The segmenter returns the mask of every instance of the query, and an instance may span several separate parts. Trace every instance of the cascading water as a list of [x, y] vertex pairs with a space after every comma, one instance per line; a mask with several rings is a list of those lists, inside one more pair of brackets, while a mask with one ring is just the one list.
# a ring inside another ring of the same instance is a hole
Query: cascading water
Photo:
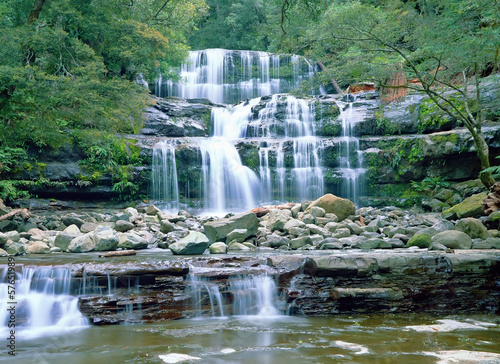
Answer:
[[[266, 52], [250, 51], [236, 51], [221, 49], [208, 49], [199, 51], [191, 51], [188, 62], [181, 67], [181, 81], [174, 83], [170, 81], [163, 82], [160, 76], [155, 85], [155, 95], [160, 96], [179, 96], [183, 98], [207, 98], [214, 102], [221, 103], [234, 103], [261, 96], [287, 92], [298, 87], [302, 81], [313, 76], [315, 71], [314, 67], [305, 59], [299, 56], [275, 55]], [[280, 69], [291, 69], [287, 72], [281, 71]], [[287, 77], [282, 76], [289, 73]]]
[[171, 142], [163, 141], [155, 145], [153, 150], [152, 177], [152, 190], [153, 200], [157, 201], [161, 201], [161, 207], [167, 210], [175, 210], [179, 208], [179, 195], [177, 173], [177, 169], [175, 157], [175, 145]]
[[221, 290], [217, 283], [194, 272], [188, 279], [191, 291], [194, 312], [196, 317], [201, 317], [205, 311], [212, 317], [243, 316], [272, 317], [279, 316], [282, 314], [277, 307], [278, 303], [276, 286], [273, 280], [268, 275], [248, 275], [238, 278], [230, 279], [226, 289]]
[[342, 174], [343, 180], [341, 193], [344, 198], [348, 198], [357, 205], [359, 200], [360, 193], [363, 185], [363, 177], [365, 170], [362, 166], [362, 154], [359, 145], [359, 139], [354, 136], [353, 131], [354, 126], [360, 119], [353, 111], [352, 103], [347, 103], [347, 108], [340, 107], [341, 112], [340, 117], [342, 124], [342, 135], [339, 154], [340, 156], [340, 170]]
[[71, 271], [67, 268], [56, 268], [48, 267], [38, 268], [21, 267], [21, 273], [16, 272], [15, 287], [15, 304], [12, 304], [8, 289], [9, 283], [6, 283], [7, 269], [3, 269], [0, 280], [0, 321], [3, 326], [2, 335], [13, 329], [9, 324], [11, 313], [9, 307], [15, 306], [15, 331], [22, 331], [22, 338], [44, 336], [51, 333], [58, 334], [68, 331], [81, 329], [89, 325], [88, 320], [80, 312], [78, 308], [78, 298], [70, 295], [71, 285]]

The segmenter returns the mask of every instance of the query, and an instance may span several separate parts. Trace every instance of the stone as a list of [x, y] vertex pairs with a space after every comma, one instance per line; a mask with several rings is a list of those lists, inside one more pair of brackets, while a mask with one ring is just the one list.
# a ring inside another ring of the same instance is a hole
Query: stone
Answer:
[[461, 231], [469, 235], [472, 239], [479, 238], [484, 240], [490, 237], [490, 234], [485, 226], [481, 222], [480, 220], [473, 218], [465, 218], [459, 220], [454, 227], [453, 230]]
[[12, 256], [21, 255], [25, 254], [26, 252], [24, 244], [17, 242], [15, 242], [10, 240], [3, 246], [3, 250], [7, 252], [8, 254]]
[[440, 243], [436, 242], [431, 242], [431, 243], [428, 249], [430, 251], [447, 251], [448, 249], [447, 247]]
[[119, 243], [119, 238], [115, 231], [107, 226], [100, 225], [102, 226], [98, 226], [94, 232], [94, 238], [95, 244], [94, 251], [106, 251], [115, 250]]
[[454, 195], [454, 192], [452, 190], [443, 188], [445, 189], [440, 189], [438, 192], [433, 195], [434, 198], [439, 200], [443, 202], [445, 202], [449, 199]]
[[170, 222], [169, 220], [163, 219], [160, 222], [160, 231], [165, 234], [171, 232], [175, 230], [175, 225]]
[[297, 218], [298, 214], [301, 210], [301, 204], [295, 204], [290, 210], [292, 214], [292, 217]]
[[336, 238], [340, 238], [347, 237], [351, 236], [351, 231], [347, 228], [337, 228], [333, 234], [333, 237]]
[[221, 242], [218, 242], [214, 243], [209, 246], [209, 250], [210, 254], [226, 254], [228, 250], [228, 246], [225, 243]]
[[46, 254], [50, 253], [50, 248], [46, 243], [40, 242], [34, 242], [33, 244], [29, 245], [27, 249], [26, 250], [27, 253], [34, 254]]
[[302, 217], [302, 221], [306, 224], [315, 224], [316, 220], [316, 218], [311, 214], [307, 213]]
[[151, 216], [156, 216], [160, 214], [161, 214], [161, 210], [154, 205], [148, 205], [145, 211], [146, 215]]
[[210, 242], [223, 241], [226, 239], [227, 234], [236, 229], [246, 229], [248, 233], [248, 237], [256, 234], [258, 230], [259, 221], [255, 213], [251, 212], [243, 212], [245, 213], [238, 214], [231, 217], [210, 222], [208, 222], [203, 225], [204, 233], [210, 240]]
[[290, 229], [295, 228], [305, 228], [306, 224], [304, 222], [297, 219], [289, 219], [285, 224], [283, 228], [284, 231], [288, 232]]
[[235, 241], [239, 243], [240, 243], [244, 242], [247, 237], [249, 236], [248, 231], [247, 229], [235, 229], [228, 234], [226, 238], [226, 244], [228, 244], [231, 242]]
[[312, 207], [317, 206], [323, 208], [325, 211], [325, 213], [333, 213], [339, 218], [339, 222], [351, 215], [354, 215], [356, 211], [355, 205], [349, 200], [338, 197], [332, 194], [325, 194], [325, 195], [312, 202], [309, 206], [305, 211], [306, 213], [309, 212]]
[[115, 230], [119, 232], [125, 232], [133, 229], [135, 226], [134, 224], [128, 221], [122, 220], [117, 220], [115, 224]]
[[436, 242], [442, 244], [448, 248], [455, 249], [470, 249], [472, 245], [472, 239], [465, 233], [461, 231], [455, 230], [450, 230], [438, 233], [432, 237], [432, 242]]
[[7, 233], [6, 231], [4, 235], [7, 240], [10, 240], [14, 242], [19, 242], [20, 238], [21, 238], [20, 234], [16, 231], [8, 231]]
[[490, 191], [484, 199], [482, 204], [484, 211], [485, 214], [488, 215], [497, 210], [500, 209], [500, 182], [497, 182], [490, 187]]
[[82, 218], [72, 215], [66, 215], [68, 216], [64, 216], [62, 219], [63, 224], [67, 226], [74, 225], [78, 226], [79, 229], [85, 222]]
[[0, 247], [2, 247], [8, 240], [7, 236], [4, 233], [0, 232]]
[[173, 254], [180, 255], [196, 255], [203, 254], [208, 247], [210, 242], [209, 238], [204, 234], [200, 232], [191, 231], [188, 236], [181, 239], [177, 242], [170, 245], [169, 248]]
[[275, 234], [271, 234], [266, 237], [266, 241], [265, 241], [259, 245], [264, 246], [265, 246], [273, 248], [278, 248], [282, 246], [288, 246], [290, 239], [286, 238], [288, 237], [279, 236]]
[[[81, 225], [80, 230], [83, 234], [84, 232], [84, 234], [95, 230], [97, 226], [95, 223], [85, 222]], [[70, 225], [73, 226], [77, 226], [75, 225]]]
[[480, 193], [471, 196], [465, 199], [460, 203], [451, 207], [450, 209], [445, 210], [442, 214], [445, 219], [453, 219], [457, 218], [459, 219], [467, 217], [473, 217], [485, 215], [484, 214], [482, 203], [485, 198], [487, 194], [485, 193]]
[[9, 255], [4, 249], [0, 249], [0, 256], [7, 256]]
[[362, 233], [363, 232], [363, 228], [361, 226], [354, 222], [349, 222], [351, 223], [347, 223], [347, 227], [348, 227], [352, 234], [358, 235]]
[[114, 222], [115, 223], [120, 220], [127, 221], [129, 221], [129, 216], [127, 214], [123, 213], [119, 213], [114, 215], [109, 219], [110, 222]]
[[71, 234], [81, 234], [81, 230], [80, 229], [77, 225], [73, 224], [68, 226], [63, 230], [63, 232]]
[[408, 247], [417, 246], [415, 247], [422, 248], [427, 248], [431, 245], [432, 239], [431, 235], [424, 233], [420, 233], [422, 234], [416, 234], [408, 241], [407, 246]]
[[62, 232], [57, 235], [56, 236], [54, 242], [54, 246], [59, 248], [63, 251], [67, 251], [72, 241], [77, 237], [83, 235], [79, 232], [75, 233]]
[[130, 207], [129, 207], [125, 209], [124, 212], [129, 218], [129, 220], [128, 221], [133, 223], [134, 222], [140, 218], [139, 211], [138, 213], [137, 209]]
[[125, 250], [132, 249], [136, 250], [143, 249], [147, 249], [148, 243], [146, 239], [134, 232], [128, 231], [130, 232], [122, 233], [118, 234], [119, 241], [116, 249], [121, 249]]
[[50, 248], [50, 253], [58, 253], [62, 252], [62, 249], [58, 247], [54, 247], [56, 246]]
[[309, 215], [310, 214], [316, 218], [319, 217], [324, 217], [326, 213], [325, 209], [321, 208], [323, 207], [316, 206], [312, 206], [308, 208]]
[[296, 238], [290, 240], [289, 245], [290, 249], [295, 250], [305, 246], [306, 245], [312, 245], [312, 242], [310, 237], [308, 236], [305, 236]]
[[272, 209], [269, 213], [268, 225], [266, 226], [272, 231], [279, 230], [283, 230], [285, 225], [292, 217], [291, 211], [286, 209], [282, 210], [278, 209]]
[[228, 251], [250, 251], [253, 249], [241, 243], [234, 241], [228, 245]]
[[325, 242], [325, 241], [330, 239], [326, 239], [322, 242], [320, 242], [320, 249], [323, 250], [338, 250], [343, 249], [343, 245], [339, 242], [337, 241], [336, 243], [335, 241], [331, 242]]
[[95, 247], [94, 234], [95, 233], [91, 232], [77, 237], [72, 240], [67, 249], [68, 252], [73, 253], [83, 253], [93, 251]]

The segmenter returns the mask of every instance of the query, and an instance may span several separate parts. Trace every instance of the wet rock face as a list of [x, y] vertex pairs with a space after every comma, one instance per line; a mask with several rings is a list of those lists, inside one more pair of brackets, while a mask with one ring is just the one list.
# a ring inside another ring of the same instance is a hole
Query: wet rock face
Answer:
[[[92, 277], [103, 292], [109, 292], [108, 282], [114, 282], [113, 294], [105, 296], [88, 294], [80, 298], [80, 309], [95, 325], [129, 322], [160, 322], [166, 320], [211, 315], [210, 298], [206, 289], [199, 290], [198, 304], [194, 304], [193, 297], [196, 282], [189, 273], [200, 274], [198, 279], [205, 279], [218, 287], [225, 313], [231, 314], [235, 296], [232, 292], [230, 282], [243, 276], [265, 274], [272, 277], [276, 285], [280, 309], [293, 315], [315, 315], [424, 312], [428, 314], [479, 313], [500, 313], [500, 293], [491, 290], [491, 286], [500, 282], [500, 253], [457, 254], [441, 252], [429, 252], [420, 250], [411, 252], [331, 253], [320, 256], [308, 254], [272, 256], [266, 259], [255, 257], [237, 258], [233, 257], [188, 259], [183, 257], [169, 263], [159, 262], [150, 264], [118, 263], [89, 265], [84, 276], [89, 281]], [[82, 280], [81, 272], [74, 280]]]

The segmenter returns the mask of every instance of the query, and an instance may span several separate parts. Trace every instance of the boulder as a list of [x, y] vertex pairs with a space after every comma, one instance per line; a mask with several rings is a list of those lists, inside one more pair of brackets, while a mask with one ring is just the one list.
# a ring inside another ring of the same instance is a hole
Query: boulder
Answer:
[[5, 250], [1, 249], [0, 250], [0, 256], [8, 256], [9, 255]]
[[480, 193], [471, 196], [465, 199], [460, 203], [451, 207], [443, 212], [442, 214], [445, 219], [453, 219], [457, 218], [459, 219], [467, 217], [471, 217], [480, 216], [484, 215], [482, 203], [485, 198], [487, 194], [485, 193]]
[[[180, 255], [196, 255], [203, 254], [208, 247], [210, 242], [209, 238], [204, 234], [200, 232], [191, 231], [188, 236], [181, 239], [177, 242], [170, 245], [169, 248], [173, 254]], [[255, 217], [256, 218], [255, 214], [252, 213]]]
[[86, 252], [93, 251], [95, 247], [94, 234], [95, 233], [91, 232], [84, 235], [80, 236], [77, 237], [72, 240], [67, 249], [68, 252], [73, 253], [82, 253]]
[[102, 226], [98, 226], [94, 232], [94, 238], [95, 244], [94, 251], [106, 251], [115, 250], [117, 247], [119, 242], [119, 238], [115, 231], [109, 227], [100, 225]]
[[73, 240], [77, 237], [83, 235], [80, 233], [74, 233], [62, 232], [57, 235], [56, 236], [54, 242], [54, 246], [58, 247], [63, 251], [67, 251], [69, 246]]
[[[96, 225], [95, 223], [85, 222], [81, 225], [80, 230], [83, 234], [84, 232], [84, 234], [95, 230], [97, 226]], [[75, 226], [76, 228], [76, 225], [72, 225], [70, 226]]]
[[166, 234], [175, 230], [175, 225], [170, 222], [169, 220], [163, 219], [160, 222], [160, 231], [165, 234]]
[[24, 244], [18, 242], [14, 242], [10, 240], [3, 246], [3, 250], [7, 252], [8, 254], [13, 256], [26, 254], [26, 252]]
[[415, 247], [423, 248], [427, 248], [431, 245], [432, 239], [431, 235], [424, 233], [420, 233], [422, 234], [416, 234], [408, 241], [407, 246], [408, 247], [417, 246]]
[[77, 225], [73, 224], [68, 226], [63, 230], [63, 232], [71, 234], [81, 234], [81, 230], [80, 229]]
[[289, 245], [290, 249], [295, 250], [305, 246], [306, 245], [312, 245], [312, 242], [310, 237], [308, 236], [305, 236], [296, 238], [290, 240]]
[[119, 238], [119, 242], [117, 248], [126, 250], [131, 249], [137, 250], [141, 249], [145, 249], [149, 246], [147, 240], [142, 237], [134, 232], [128, 232], [124, 233], [120, 233], [118, 236]]
[[315, 206], [310, 206], [308, 209], [308, 213], [317, 218], [318, 217], [324, 217], [326, 213], [325, 209], [321, 208], [323, 207]]
[[271, 231], [280, 230], [284, 230], [285, 225], [292, 217], [291, 211], [286, 209], [281, 210], [279, 209], [272, 209], [269, 214], [269, 216], [267, 226]]
[[50, 248], [46, 243], [40, 242], [36, 242], [28, 246], [27, 250], [26, 248], [27, 253], [36, 254], [46, 254], [50, 253]]
[[258, 227], [259, 221], [255, 213], [251, 212], [244, 212], [231, 217], [210, 222], [208, 222], [203, 225], [204, 229], [204, 234], [209, 238], [210, 242], [224, 241], [230, 232], [237, 229], [247, 229], [248, 237], [254, 235], [258, 232]]
[[119, 232], [125, 232], [133, 229], [135, 226], [134, 224], [128, 221], [122, 220], [117, 220], [115, 224], [115, 230]]
[[432, 237], [432, 241], [443, 245], [448, 248], [455, 249], [470, 249], [472, 245], [472, 239], [465, 233], [461, 231], [455, 230], [449, 230], [442, 232], [438, 233]]
[[241, 243], [245, 241], [246, 237], [250, 236], [249, 235], [247, 229], [235, 229], [228, 234], [226, 238], [226, 243], [228, 244], [234, 241]]
[[303, 222], [297, 219], [289, 219], [285, 224], [283, 228], [284, 231], [289, 232], [290, 229], [295, 228], [304, 228], [306, 224]]
[[161, 210], [155, 206], [153, 205], [149, 205], [146, 209], [145, 213], [149, 216], [156, 216], [160, 214], [161, 212]]
[[228, 245], [228, 251], [249, 251], [253, 250], [252, 248], [244, 244], [235, 241]]
[[225, 243], [221, 242], [218, 242], [214, 243], [209, 246], [209, 250], [210, 254], [226, 254], [228, 250], [228, 246]]
[[462, 231], [471, 237], [472, 239], [479, 238], [484, 240], [490, 237], [490, 234], [485, 226], [481, 222], [480, 220], [473, 218], [465, 218], [458, 221], [453, 229], [454, 230]]
[[72, 215], [68, 215], [62, 218], [62, 222], [67, 226], [74, 225], [78, 226], [80, 228], [85, 222], [83, 219], [77, 216]]
[[311, 203], [306, 210], [306, 213], [310, 211], [312, 207], [316, 206], [324, 209], [326, 213], [333, 213], [339, 218], [339, 222], [351, 215], [355, 215], [356, 209], [352, 201], [338, 197], [332, 194], [326, 194]]

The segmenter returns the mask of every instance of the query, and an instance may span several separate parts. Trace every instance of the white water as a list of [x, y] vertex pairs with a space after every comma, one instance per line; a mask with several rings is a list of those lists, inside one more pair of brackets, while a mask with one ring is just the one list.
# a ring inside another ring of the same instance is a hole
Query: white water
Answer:
[[203, 316], [203, 306], [209, 304], [210, 308], [209, 312], [211, 317], [245, 316], [268, 318], [278, 316], [282, 316], [277, 307], [277, 301], [276, 287], [274, 281], [268, 276], [263, 275], [253, 276], [246, 276], [241, 278], [229, 280], [229, 284], [226, 290], [222, 292], [216, 282], [210, 281], [210, 279], [199, 276], [195, 273], [190, 275], [188, 279], [191, 287], [191, 294], [195, 316]]
[[179, 206], [179, 193], [178, 186], [177, 169], [175, 157], [175, 145], [171, 142], [163, 141], [155, 145], [153, 151], [152, 176], [152, 192], [153, 200], [158, 201], [162, 201], [162, 205], [160, 207], [166, 210], [178, 210]]
[[[363, 177], [365, 170], [362, 166], [362, 154], [360, 150], [359, 139], [354, 136], [353, 129], [356, 123], [361, 120], [360, 116], [355, 114], [353, 110], [352, 103], [348, 103], [346, 111], [341, 104], [339, 108], [341, 111], [340, 118], [342, 122], [342, 135], [339, 154], [340, 156], [340, 172], [342, 173], [343, 183], [340, 196], [352, 200], [357, 206], [363, 182]], [[352, 153], [356, 153], [356, 155], [352, 159]], [[355, 163], [351, 163], [351, 159], [355, 161]]]
[[[244, 100], [261, 96], [287, 92], [298, 87], [303, 80], [312, 77], [314, 73], [314, 67], [304, 58], [297, 56], [286, 56], [274, 55], [266, 52], [250, 51], [233, 51], [222, 49], [207, 49], [203, 50], [190, 52], [188, 62], [182, 66], [180, 71], [181, 81], [174, 83], [168, 80], [164, 82], [160, 74], [155, 86], [155, 94], [160, 97], [171, 96], [179, 96], [183, 98], [207, 98], [216, 103], [236, 103]], [[283, 67], [291, 68], [291, 76], [282, 77], [280, 70]]]
[[[54, 268], [50, 267], [28, 268], [21, 266], [21, 273], [16, 273], [15, 284], [15, 293], [13, 297], [8, 296], [10, 283], [0, 283], [0, 320], [2, 324], [1, 335], [7, 335], [12, 329], [17, 333], [17, 337], [25, 339], [63, 333], [69, 331], [82, 329], [89, 325], [88, 320], [80, 312], [78, 308], [78, 298], [70, 295], [71, 271], [66, 268]], [[3, 268], [1, 282], [7, 282], [7, 268]], [[12, 312], [7, 311], [12, 307], [16, 308]]]

